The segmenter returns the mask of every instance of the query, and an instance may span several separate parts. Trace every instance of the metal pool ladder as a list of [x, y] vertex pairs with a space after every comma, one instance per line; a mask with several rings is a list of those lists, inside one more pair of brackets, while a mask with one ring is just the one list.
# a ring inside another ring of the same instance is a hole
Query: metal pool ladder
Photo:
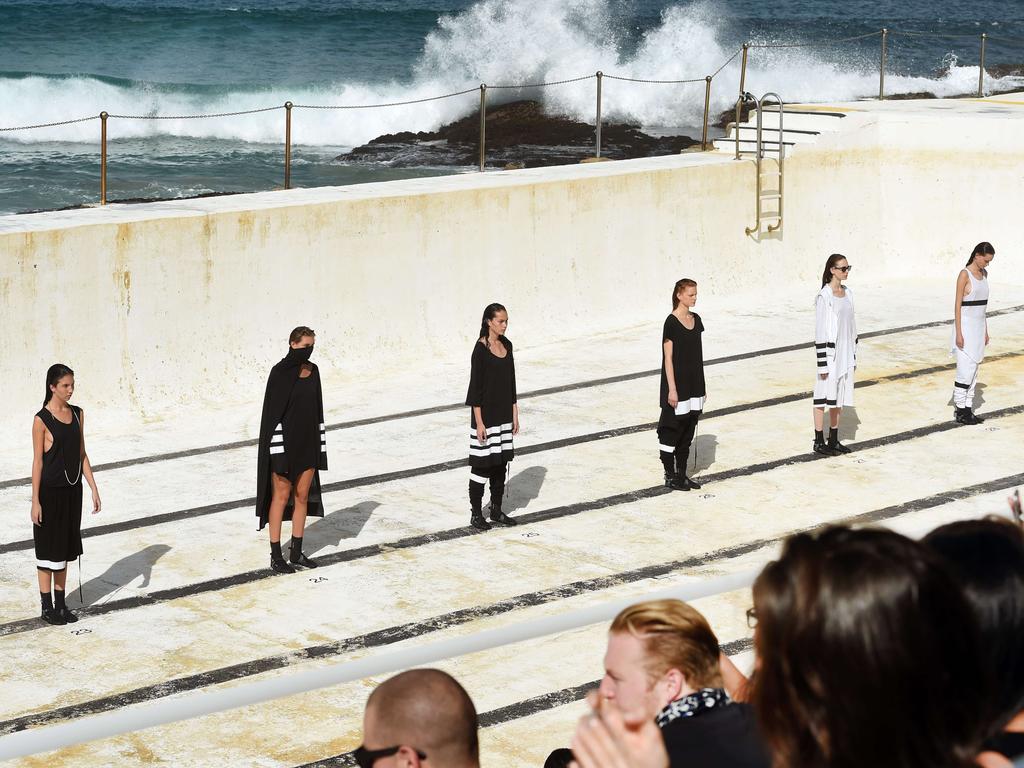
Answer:
[[[734, 130], [736, 141], [736, 160], [741, 156], [740, 143], [739, 117], [743, 103], [752, 101], [756, 109], [756, 139], [754, 152], [756, 163], [756, 221], [754, 226], [745, 228], [747, 236], [761, 232], [762, 222], [768, 221], [767, 233], [780, 231], [783, 221], [785, 144], [784, 139], [784, 104], [780, 96], [773, 92], [767, 92], [759, 99], [748, 93], [742, 94], [737, 101], [736, 108], [737, 119]], [[763, 137], [763, 111], [778, 114], [777, 157], [765, 157], [765, 141]], [[775, 189], [766, 189], [765, 179], [776, 179]], [[776, 201], [775, 209], [766, 211], [765, 202]], [[777, 109], [764, 110], [769, 103], [777, 105]], [[774, 170], [767, 164], [773, 160], [775, 164]]]

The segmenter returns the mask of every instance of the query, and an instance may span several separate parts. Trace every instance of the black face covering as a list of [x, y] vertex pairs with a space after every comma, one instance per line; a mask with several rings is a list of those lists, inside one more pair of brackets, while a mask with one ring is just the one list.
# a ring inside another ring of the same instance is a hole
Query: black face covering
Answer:
[[302, 348], [290, 348], [286, 356], [285, 361], [291, 365], [299, 365], [309, 360], [313, 351], [313, 346]]

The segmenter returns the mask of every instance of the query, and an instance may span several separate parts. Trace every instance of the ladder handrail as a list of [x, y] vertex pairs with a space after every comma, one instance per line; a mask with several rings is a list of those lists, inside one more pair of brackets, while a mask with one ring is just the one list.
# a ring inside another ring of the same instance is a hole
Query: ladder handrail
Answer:
[[746, 91], [739, 95], [736, 104], [736, 121], [734, 125], [735, 143], [735, 158], [740, 160], [740, 118], [742, 106], [746, 103], [753, 102], [756, 112], [756, 135], [755, 152], [756, 174], [756, 222], [754, 227], [746, 227], [747, 236], [759, 231], [762, 219], [762, 160], [764, 156], [763, 121], [764, 106], [770, 102], [778, 106], [779, 121], [778, 128], [778, 169], [779, 187], [773, 198], [778, 200], [777, 224], [767, 226], [769, 233], [779, 230], [782, 226], [783, 206], [783, 178], [785, 153], [784, 130], [784, 102], [776, 92], [767, 92], [759, 99]]

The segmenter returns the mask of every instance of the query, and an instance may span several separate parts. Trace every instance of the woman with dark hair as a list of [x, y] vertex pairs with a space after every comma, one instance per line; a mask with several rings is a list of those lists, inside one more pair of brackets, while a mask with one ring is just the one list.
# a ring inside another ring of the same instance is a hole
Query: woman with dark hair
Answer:
[[[290, 333], [288, 354], [273, 367], [268, 379], [262, 413], [258, 453], [256, 514], [260, 530], [270, 522], [271, 569], [279, 573], [295, 573], [294, 565], [315, 569], [317, 563], [302, 552], [304, 525], [308, 515], [323, 517], [319, 471], [328, 469], [322, 390], [318, 367], [309, 361], [315, 342], [315, 332], [302, 325]], [[291, 520], [292, 532], [289, 561], [284, 560], [280, 540], [283, 520]]]
[[515, 520], [502, 512], [502, 501], [508, 464], [514, 457], [513, 438], [519, 431], [519, 421], [514, 360], [512, 343], [505, 337], [508, 321], [507, 311], [501, 304], [493, 303], [484, 309], [479, 335], [471, 357], [471, 374], [466, 403], [471, 409], [470, 449], [468, 462], [470, 467], [469, 494], [471, 509], [471, 525], [480, 530], [488, 530], [491, 526], [483, 516], [482, 505], [484, 485], [490, 483], [490, 519], [494, 524], [515, 525]]
[[973, 615], [953, 577], [939, 558], [919, 543], [889, 530], [831, 527], [818, 534], [799, 534], [786, 539], [780, 559], [767, 565], [753, 584], [756, 662], [750, 697], [775, 766], [792, 768], [969, 768], [988, 724], [987, 689], [979, 639]]
[[995, 254], [993, 246], [986, 241], [976, 245], [965, 267], [958, 275], [955, 294], [953, 340], [950, 353], [956, 356], [956, 375], [953, 392], [954, 418], [957, 423], [972, 425], [982, 423], [983, 419], [973, 413], [974, 396], [979, 366], [983, 359], [989, 340], [986, 315], [989, 292], [987, 269]]
[[65, 595], [68, 562], [82, 555], [81, 519], [83, 494], [81, 480], [84, 476], [92, 492], [93, 515], [101, 510], [101, 501], [85, 446], [83, 409], [69, 404], [75, 386], [73, 370], [62, 364], [55, 364], [48, 368], [43, 406], [33, 419], [32, 436], [33, 449], [31, 514], [42, 620], [53, 625], [62, 625], [79, 620], [66, 606]]
[[663, 327], [660, 401], [661, 411], [657, 432], [666, 488], [688, 491], [702, 486], [687, 476], [686, 470], [690, 449], [705, 402], [706, 394], [701, 335], [704, 329], [700, 316], [691, 311], [697, 300], [697, 282], [685, 278], [676, 282], [672, 296], [673, 309], [666, 319]]
[[981, 633], [981, 660], [988, 668], [988, 679], [992, 685], [987, 697], [994, 711], [989, 722], [990, 727], [981, 762], [985, 766], [1007, 765], [1024, 754], [1024, 533], [1020, 526], [1002, 518], [957, 521], [940, 527], [924, 537], [923, 543], [944, 559], [953, 572], [973, 611]]
[[[830, 456], [849, 453], [850, 449], [839, 442], [839, 425], [842, 407], [854, 405], [854, 374], [858, 339], [852, 292], [843, 284], [852, 269], [845, 256], [833, 253], [827, 258], [822, 279], [822, 286], [815, 303], [815, 345], [817, 373], [813, 390], [814, 424], [815, 435], [812, 448], [815, 453]], [[824, 413], [828, 408], [830, 428], [827, 444], [824, 435]]]

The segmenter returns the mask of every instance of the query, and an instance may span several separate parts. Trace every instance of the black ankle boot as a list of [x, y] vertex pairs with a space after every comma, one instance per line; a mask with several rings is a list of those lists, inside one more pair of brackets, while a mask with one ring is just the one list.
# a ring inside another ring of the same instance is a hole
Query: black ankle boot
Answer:
[[828, 448], [835, 454], [847, 454], [851, 452], [851, 449], [841, 444], [838, 438], [838, 429], [830, 431], [828, 442]]
[[40, 619], [49, 625], [61, 626], [67, 623], [62, 614], [54, 608], [50, 608], [42, 607]]
[[284, 559], [281, 547], [280, 542], [271, 542], [271, 566], [272, 570], [278, 573], [286, 574], [295, 573], [295, 569]]
[[490, 519], [491, 523], [509, 526], [515, 526], [517, 521], [503, 513], [501, 506], [491, 502], [490, 507]]
[[969, 407], [956, 407], [954, 410], [954, 417], [956, 422], [965, 425], [974, 425], [982, 423], [982, 420], [977, 417]]
[[491, 526], [483, 516], [480, 502], [474, 498], [471, 501], [471, 514], [470, 525], [475, 528], [482, 531], [490, 530]]
[[60, 615], [64, 619], [63, 623], [68, 624], [74, 623], [78, 621], [78, 617], [66, 607], [64, 591], [54, 589], [54, 612]]
[[813, 452], [825, 456], [835, 456], [836, 452], [831, 449], [826, 443], [820, 432], [817, 432], [814, 441], [812, 448]]
[[666, 470], [664, 477], [664, 483], [667, 488], [677, 491], [689, 491], [691, 487], [689, 482], [685, 476], [680, 476], [673, 472], [667, 472]]
[[303, 537], [293, 537], [291, 541], [290, 554], [289, 560], [292, 565], [299, 565], [305, 568], [314, 568], [318, 567], [318, 563], [305, 555], [302, 551], [302, 547]]
[[971, 423], [978, 424], [982, 423], [986, 420], [984, 418], [979, 416], [973, 412], [973, 409], [969, 408], [967, 410], [970, 418], [974, 421]]

